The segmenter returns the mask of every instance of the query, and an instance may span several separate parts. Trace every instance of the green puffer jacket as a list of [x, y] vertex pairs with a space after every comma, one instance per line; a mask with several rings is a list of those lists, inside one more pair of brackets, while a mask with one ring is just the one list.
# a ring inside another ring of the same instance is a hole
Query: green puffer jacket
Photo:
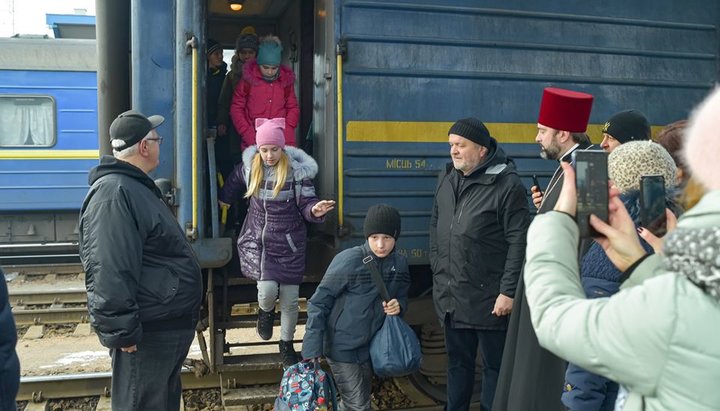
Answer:
[[[625, 385], [631, 393], [623, 410], [691, 410], [698, 411], [720, 410], [720, 335], [720, 303], [682, 275], [664, 271], [660, 266], [661, 256], [651, 256], [637, 267], [619, 293], [609, 298], [586, 300], [579, 280], [577, 258], [578, 229], [573, 219], [563, 213], [551, 212], [535, 218], [528, 233], [527, 262], [524, 273], [533, 325], [542, 346], [573, 363]], [[696, 229], [720, 226], [720, 190], [706, 195], [700, 203], [681, 218], [678, 228]]]

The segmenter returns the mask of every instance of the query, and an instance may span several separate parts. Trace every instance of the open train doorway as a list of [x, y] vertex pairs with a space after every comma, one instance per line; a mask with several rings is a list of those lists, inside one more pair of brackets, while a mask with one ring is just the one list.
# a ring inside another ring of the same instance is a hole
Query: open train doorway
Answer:
[[223, 49], [223, 56], [229, 73], [238, 66], [234, 57], [237, 40], [244, 33], [255, 33], [259, 39], [271, 35], [277, 36], [283, 44], [281, 64], [288, 66], [296, 76], [295, 91], [300, 109], [300, 120], [296, 130], [296, 141], [298, 146], [312, 152], [311, 138], [307, 136], [311, 129], [313, 100], [314, 0], [280, 0], [268, 1], [250, 0], [233, 2], [226, 0], [208, 0], [206, 25], [207, 37], [219, 42]]

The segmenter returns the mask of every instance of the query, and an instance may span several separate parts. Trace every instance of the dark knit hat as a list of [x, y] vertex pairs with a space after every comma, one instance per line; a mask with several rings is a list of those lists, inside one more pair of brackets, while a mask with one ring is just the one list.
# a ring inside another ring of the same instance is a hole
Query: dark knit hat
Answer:
[[206, 54], [209, 55], [215, 51], [219, 49], [222, 50], [222, 48], [220, 44], [215, 40], [210, 38], [208, 38], [207, 43], [207, 49]]
[[455, 134], [472, 141], [475, 143], [484, 147], [490, 147], [491, 143], [491, 137], [485, 125], [478, 119], [472, 117], [459, 120], [450, 128], [448, 135]]
[[236, 41], [235, 51], [238, 52], [244, 49], [253, 49], [257, 54], [259, 43], [258, 38], [256, 34], [241, 34]]
[[624, 110], [613, 115], [604, 125], [602, 132], [608, 134], [621, 143], [626, 143], [630, 141], [650, 140], [650, 126], [646, 117], [639, 110]]
[[164, 117], [159, 115], [154, 115], [147, 117], [138, 111], [130, 110], [120, 114], [111, 124], [109, 131], [113, 147], [117, 151], [121, 151], [132, 146], [144, 138], [151, 130], [156, 128], [164, 122]]
[[364, 223], [364, 234], [366, 238], [374, 234], [384, 234], [392, 236], [396, 239], [399, 237], [401, 228], [401, 219], [398, 210], [393, 207], [386, 204], [377, 204], [370, 207], [367, 213]]

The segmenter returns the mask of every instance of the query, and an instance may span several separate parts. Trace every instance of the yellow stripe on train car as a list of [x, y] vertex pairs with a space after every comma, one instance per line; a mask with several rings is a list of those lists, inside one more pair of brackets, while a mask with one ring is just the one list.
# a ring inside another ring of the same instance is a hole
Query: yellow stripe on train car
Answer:
[[0, 150], [0, 159], [31, 160], [66, 160], [89, 159], [99, 159], [99, 150], [11, 150]]
[[[348, 121], [346, 128], [346, 141], [353, 142], [421, 142], [447, 143], [447, 133], [453, 122], [413, 122], [391, 121]], [[484, 123], [493, 137], [500, 143], [535, 143], [535, 137], [537, 133], [537, 124], [523, 123]], [[602, 140], [602, 124], [589, 124], [587, 132], [593, 143], [599, 144]], [[655, 135], [663, 126], [652, 126], [651, 134]]]

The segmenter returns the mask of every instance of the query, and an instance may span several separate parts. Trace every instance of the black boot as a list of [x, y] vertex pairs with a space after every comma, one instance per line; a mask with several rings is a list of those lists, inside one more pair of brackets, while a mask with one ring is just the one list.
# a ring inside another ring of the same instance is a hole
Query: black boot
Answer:
[[272, 337], [275, 315], [275, 310], [265, 311], [258, 307], [257, 329], [257, 333], [260, 338], [264, 340], [268, 340]]
[[279, 343], [279, 349], [282, 359], [283, 367], [287, 368], [299, 362], [298, 355], [294, 349], [293, 342], [291, 341], [282, 341], [282, 339]]

